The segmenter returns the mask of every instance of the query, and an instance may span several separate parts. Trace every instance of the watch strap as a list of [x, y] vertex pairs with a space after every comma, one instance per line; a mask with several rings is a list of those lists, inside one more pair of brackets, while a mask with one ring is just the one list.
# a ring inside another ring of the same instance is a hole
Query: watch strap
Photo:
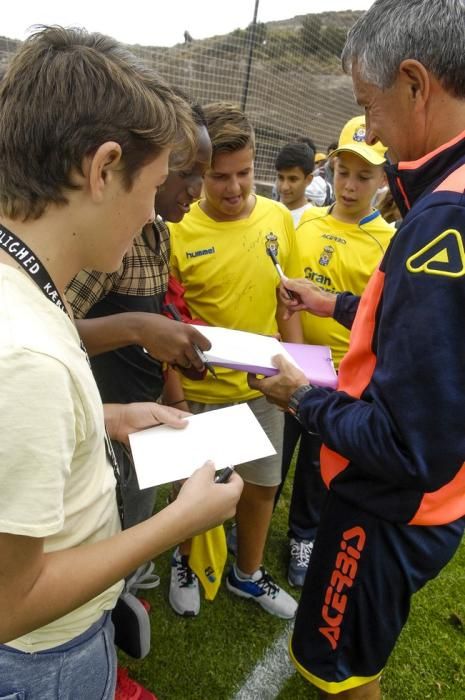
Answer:
[[303, 397], [309, 393], [313, 389], [312, 385], [308, 384], [299, 386], [291, 395], [288, 402], [288, 411], [292, 416], [297, 416], [299, 408], [300, 403]]

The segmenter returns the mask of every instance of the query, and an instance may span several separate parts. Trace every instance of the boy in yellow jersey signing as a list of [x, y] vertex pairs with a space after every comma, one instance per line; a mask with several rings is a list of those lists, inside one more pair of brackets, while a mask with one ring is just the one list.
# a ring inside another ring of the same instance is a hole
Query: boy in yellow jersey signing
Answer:
[[[381, 259], [395, 230], [371, 205], [377, 191], [384, 183], [385, 146], [378, 142], [374, 147], [365, 143], [365, 117], [355, 117], [346, 124], [341, 133], [338, 147], [334, 152], [334, 176], [335, 204], [324, 208], [313, 207], [304, 212], [296, 231], [301, 261], [300, 276], [311, 280], [322, 289], [335, 294], [347, 290], [360, 295]], [[289, 584], [302, 587], [309, 563], [325, 491], [319, 470], [320, 438], [305, 431], [294, 417], [286, 413], [284, 435], [282, 480], [285, 480], [298, 439], [300, 443], [289, 516], [290, 559], [288, 573]], [[330, 345], [336, 369], [348, 348], [350, 331], [331, 318], [321, 318], [308, 314], [301, 314], [305, 343]]]
[[[271, 335], [280, 332], [283, 339], [300, 342], [302, 338], [300, 319], [283, 322], [275, 293], [280, 282], [267, 250], [273, 248], [285, 273], [290, 276], [301, 276], [292, 217], [282, 204], [252, 194], [255, 147], [253, 128], [245, 116], [234, 104], [218, 103], [205, 106], [204, 110], [213, 149], [212, 163], [204, 178], [204, 198], [195, 204], [180, 224], [170, 224], [172, 240], [172, 272], [186, 287], [185, 299], [193, 315], [212, 325]], [[193, 381], [183, 378], [184, 393], [192, 411], [196, 413], [240, 402], [248, 402], [277, 451], [277, 455], [240, 466], [238, 470], [246, 483], [237, 512], [237, 559], [227, 578], [227, 588], [241, 597], [254, 599], [268, 612], [283, 618], [291, 618], [295, 615], [296, 602], [277, 585], [262, 565], [264, 548], [277, 489], [281, 479], [281, 458], [283, 415], [264, 400], [260, 393], [247, 387], [246, 374], [227, 369], [217, 369], [218, 380], [208, 374], [203, 381]], [[200, 607], [198, 584], [188, 565], [189, 543], [183, 543], [173, 556], [169, 603], [178, 614], [189, 616], [197, 615]]]

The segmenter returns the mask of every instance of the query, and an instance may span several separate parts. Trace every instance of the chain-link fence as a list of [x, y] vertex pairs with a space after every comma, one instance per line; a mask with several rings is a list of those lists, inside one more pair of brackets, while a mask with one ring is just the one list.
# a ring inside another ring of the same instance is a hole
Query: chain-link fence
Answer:
[[[284, 21], [261, 23], [257, 0], [251, 0], [251, 16], [255, 20], [245, 29], [238, 29], [228, 34], [201, 40], [192, 40], [186, 31], [184, 43], [169, 48], [131, 46], [132, 51], [156, 68], [169, 82], [181, 88], [201, 104], [219, 100], [233, 101], [245, 108], [255, 127], [257, 138], [256, 180], [259, 185], [269, 185], [275, 180], [274, 159], [282, 146], [300, 137], [311, 137], [319, 150], [325, 151], [331, 142], [336, 141], [341, 128], [348, 119], [360, 112], [354, 100], [350, 78], [343, 74], [339, 58], [348, 28], [361, 13], [350, 11], [303, 15]], [[17, 41], [0, 37], [0, 67], [6, 64], [18, 45]], [[198, 5], [201, 13], [203, 1], [199, 0]]]

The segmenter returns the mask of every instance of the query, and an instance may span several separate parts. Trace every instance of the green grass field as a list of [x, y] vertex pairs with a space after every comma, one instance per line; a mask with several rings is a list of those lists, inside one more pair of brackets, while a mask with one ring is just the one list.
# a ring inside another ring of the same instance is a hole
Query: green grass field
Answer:
[[[232, 700], [244, 681], [272, 644], [284, 631], [287, 623], [268, 615], [252, 602], [240, 599], [228, 592], [223, 585], [214, 603], [203, 600], [200, 616], [194, 619], [181, 619], [169, 608], [168, 595], [170, 556], [166, 554], [157, 560], [156, 567], [161, 579], [160, 587], [146, 595], [152, 605], [152, 650], [144, 661], [133, 661], [121, 654], [121, 664], [129, 666], [132, 676], [155, 692], [160, 700]], [[409, 621], [386, 668], [382, 682], [384, 700], [465, 700], [465, 543], [455, 558], [436, 580], [432, 582], [415, 597]], [[287, 547], [286, 533], [289, 490], [288, 485], [273, 518], [268, 544], [265, 563], [280, 584], [286, 585]], [[247, 696], [252, 700], [292, 700], [317, 699], [317, 693], [295, 672], [277, 692], [266, 686]], [[166, 501], [166, 489], [160, 489], [158, 503], [160, 509]]]

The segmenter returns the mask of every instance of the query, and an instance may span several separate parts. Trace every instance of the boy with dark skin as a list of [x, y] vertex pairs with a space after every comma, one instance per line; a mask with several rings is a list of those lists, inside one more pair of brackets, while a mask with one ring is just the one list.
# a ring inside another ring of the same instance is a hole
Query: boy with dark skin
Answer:
[[[161, 316], [164, 297], [167, 291], [169, 270], [169, 232], [164, 221], [180, 222], [191, 203], [200, 196], [203, 175], [211, 161], [211, 145], [201, 109], [195, 105], [192, 112], [196, 127], [196, 150], [194, 162], [181, 170], [176, 169], [176, 156], [172, 159], [167, 180], [158, 190], [156, 200], [157, 220], [146, 226], [126, 255], [119, 270], [112, 275], [84, 269], [73, 279], [67, 291], [67, 297], [73, 308], [79, 332], [90, 352], [92, 367], [103, 402], [112, 403], [147, 402], [156, 415], [162, 410], [177, 413], [181, 410], [188, 411], [177, 372], [171, 368], [164, 371], [158, 359], [174, 362], [186, 343], [184, 353], [192, 353], [192, 341], [196, 336], [208, 345], [205, 339], [194, 329]], [[117, 440], [112, 444], [122, 473], [122, 494], [125, 513], [125, 528], [147, 520], [152, 515], [156, 491], [155, 487], [140, 490], [132, 457], [126, 443]], [[153, 564], [149, 562], [134, 573], [127, 582], [127, 588], [135, 593], [141, 583], [146, 588], [157, 585], [160, 579], [152, 573]], [[142, 687], [127, 675], [125, 669], [118, 669], [117, 699], [129, 696], [129, 688], [142, 691]], [[163, 392], [164, 402], [174, 408], [163, 408], [151, 402], [157, 401]], [[144, 688], [144, 700], [156, 697]], [[179, 361], [190, 361], [190, 355], [185, 355]]]

